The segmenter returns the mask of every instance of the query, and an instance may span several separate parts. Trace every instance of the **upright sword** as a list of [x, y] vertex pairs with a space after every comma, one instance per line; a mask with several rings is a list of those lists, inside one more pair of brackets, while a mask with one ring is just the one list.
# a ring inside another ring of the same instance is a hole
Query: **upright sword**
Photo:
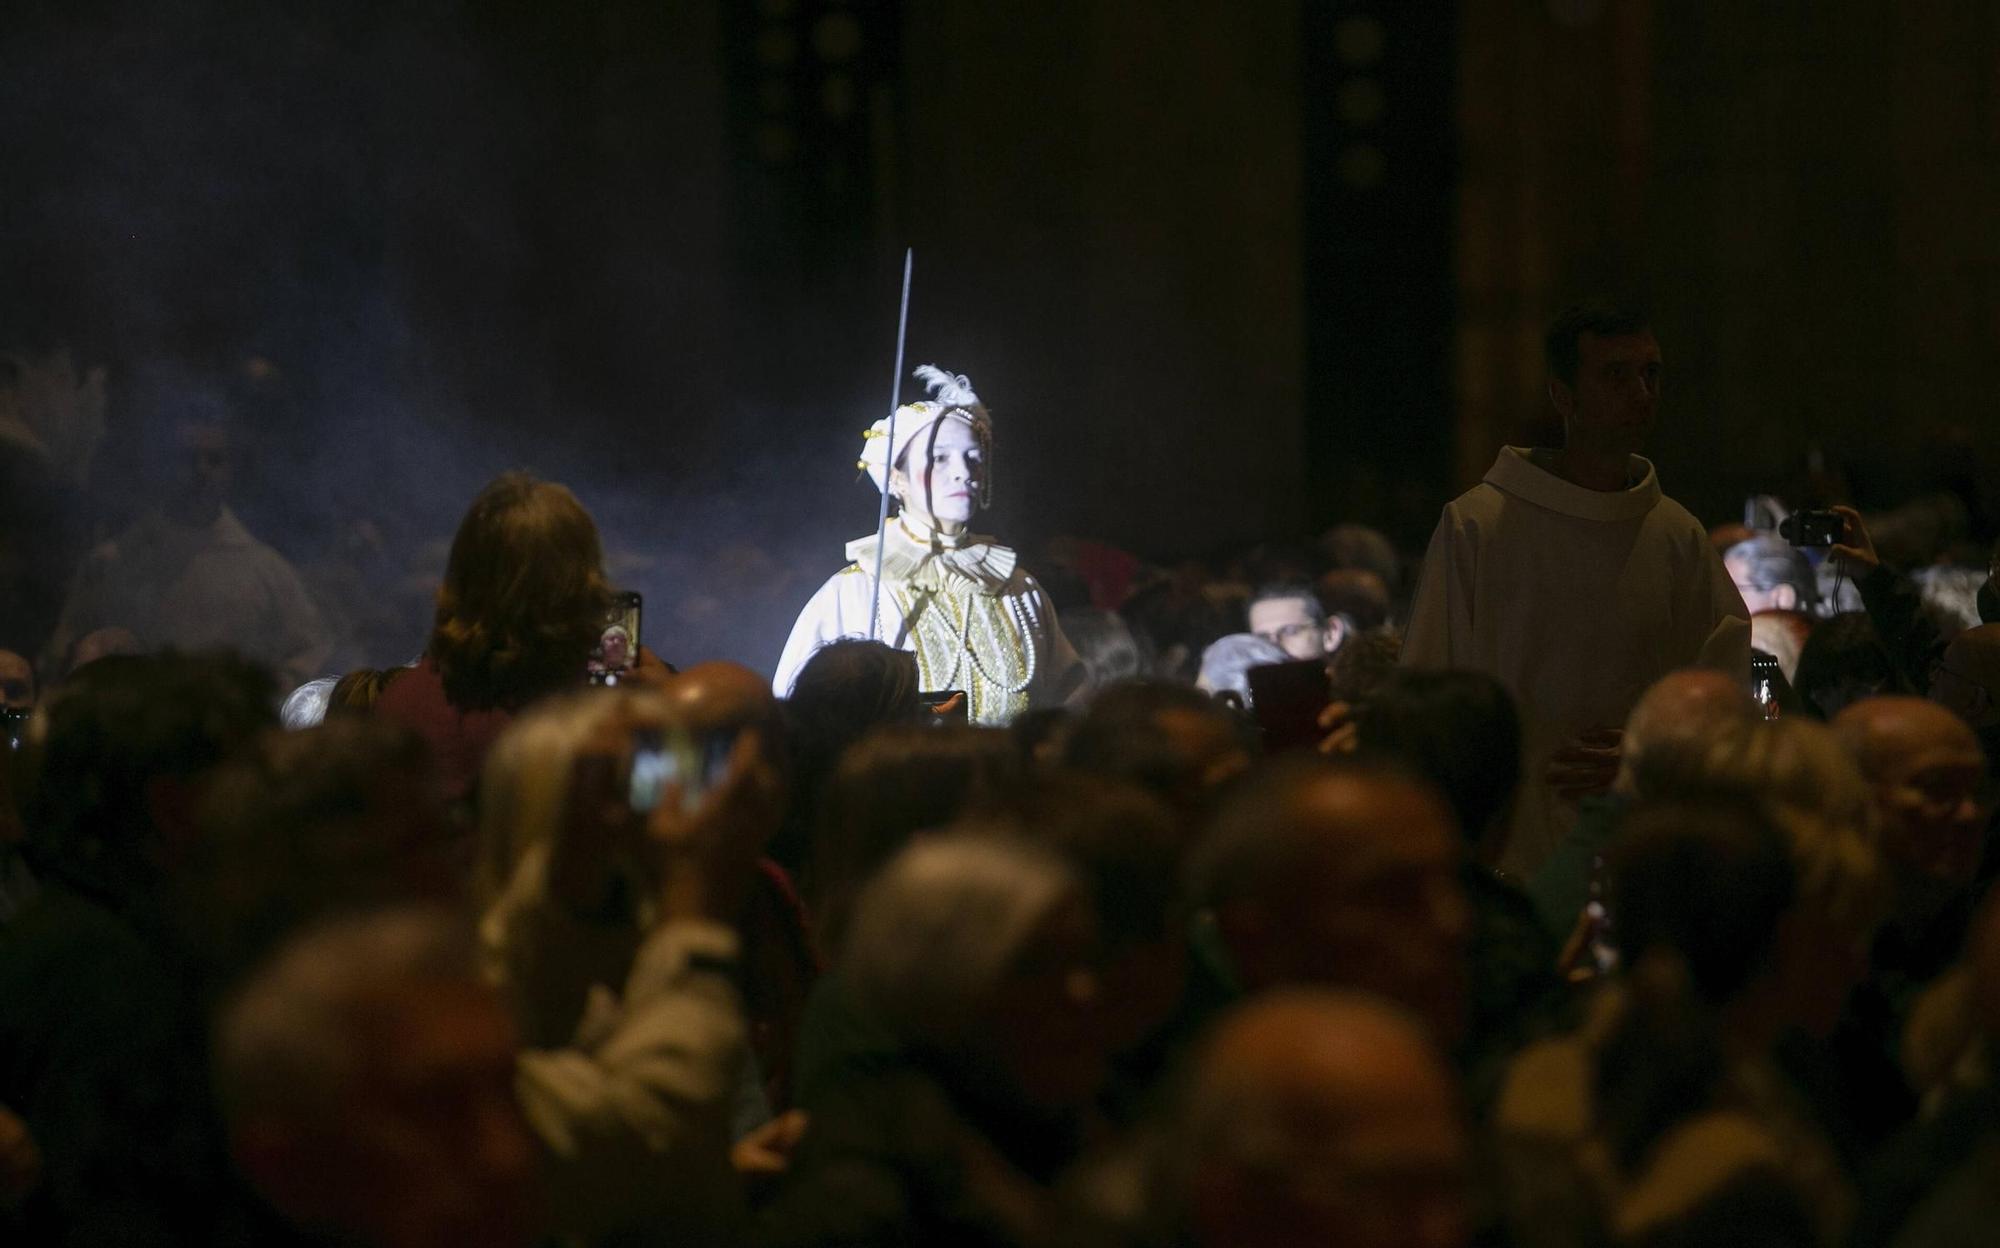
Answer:
[[895, 443], [896, 415], [900, 405], [913, 261], [913, 248], [908, 248], [905, 255], [891, 403], [885, 447], [884, 479], [878, 518], [878, 539], [871, 600], [869, 638], [879, 641], [880, 603], [884, 554], [890, 498], [890, 475], [894, 469], [893, 458]]

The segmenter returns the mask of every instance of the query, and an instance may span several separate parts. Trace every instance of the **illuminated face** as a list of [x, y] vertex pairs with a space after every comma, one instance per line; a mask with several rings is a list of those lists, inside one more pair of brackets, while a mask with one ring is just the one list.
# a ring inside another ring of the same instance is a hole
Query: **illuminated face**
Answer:
[[934, 431], [926, 431], [911, 442], [902, 459], [903, 466], [891, 474], [891, 487], [908, 514], [929, 526], [952, 531], [969, 523], [978, 509], [985, 478], [986, 466], [980, 441], [967, 421], [951, 416], [939, 422]]
[[1642, 448], [1655, 416], [1661, 385], [1662, 363], [1659, 345], [1650, 330], [1633, 334], [1602, 336], [1587, 332], [1579, 335], [1577, 376], [1573, 385], [1557, 380], [1551, 384], [1551, 398], [1565, 425], [1567, 444], [1574, 449], [1611, 453], [1635, 453]]
[[1250, 632], [1277, 645], [1293, 660], [1324, 658], [1330, 650], [1331, 631], [1315, 621], [1311, 605], [1300, 598], [1271, 598], [1255, 602], [1249, 607], [1248, 620]]

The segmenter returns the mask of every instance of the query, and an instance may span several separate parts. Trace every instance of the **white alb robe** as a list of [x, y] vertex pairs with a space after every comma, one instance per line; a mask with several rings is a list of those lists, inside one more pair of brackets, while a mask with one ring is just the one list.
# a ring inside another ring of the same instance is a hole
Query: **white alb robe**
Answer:
[[1651, 462], [1632, 456], [1632, 486], [1619, 492], [1590, 491], [1555, 474], [1545, 452], [1506, 447], [1481, 483], [1447, 505], [1427, 551], [1402, 653], [1405, 667], [1480, 670], [1498, 679], [1518, 701], [1523, 735], [1523, 783], [1504, 869], [1531, 872], [1575, 822], [1575, 804], [1561, 800], [1543, 781], [1547, 765], [1555, 750], [1589, 730], [1621, 727], [1643, 691], [1668, 672], [1691, 666], [1713, 667], [1748, 682], [1750, 638], [1748, 612], [1703, 527], [1687, 510], [1662, 494]]

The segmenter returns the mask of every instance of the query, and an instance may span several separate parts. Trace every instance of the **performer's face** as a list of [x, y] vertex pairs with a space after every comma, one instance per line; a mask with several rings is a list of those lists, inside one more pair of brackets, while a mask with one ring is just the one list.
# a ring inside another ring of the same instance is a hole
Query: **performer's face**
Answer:
[[968, 524], [977, 510], [986, 468], [979, 440], [967, 422], [949, 417], [937, 425], [934, 441], [928, 432], [914, 439], [904, 457], [904, 470], [895, 474], [898, 496], [912, 516], [949, 532]]

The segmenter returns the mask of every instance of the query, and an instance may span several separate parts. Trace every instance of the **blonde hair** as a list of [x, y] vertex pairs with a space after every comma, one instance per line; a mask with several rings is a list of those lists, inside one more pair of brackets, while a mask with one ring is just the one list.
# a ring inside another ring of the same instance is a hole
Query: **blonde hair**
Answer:
[[[559, 1043], [574, 1026], [574, 1018], [539, 1017], [549, 996], [535, 987], [542, 962], [562, 962], [562, 952], [545, 948], [546, 936], [536, 928], [549, 914], [550, 862], [570, 811], [572, 771], [582, 747], [607, 721], [621, 715], [639, 724], [662, 724], [671, 712], [665, 698], [656, 691], [622, 688], [584, 691], [543, 702], [514, 720], [489, 752], [481, 774], [474, 889], [482, 963], [489, 978], [505, 987], [525, 1040], [534, 1043]], [[634, 888], [633, 945], [652, 921], [652, 888]], [[634, 882], [650, 881], [652, 872], [638, 858], [623, 854], [613, 867]]]

